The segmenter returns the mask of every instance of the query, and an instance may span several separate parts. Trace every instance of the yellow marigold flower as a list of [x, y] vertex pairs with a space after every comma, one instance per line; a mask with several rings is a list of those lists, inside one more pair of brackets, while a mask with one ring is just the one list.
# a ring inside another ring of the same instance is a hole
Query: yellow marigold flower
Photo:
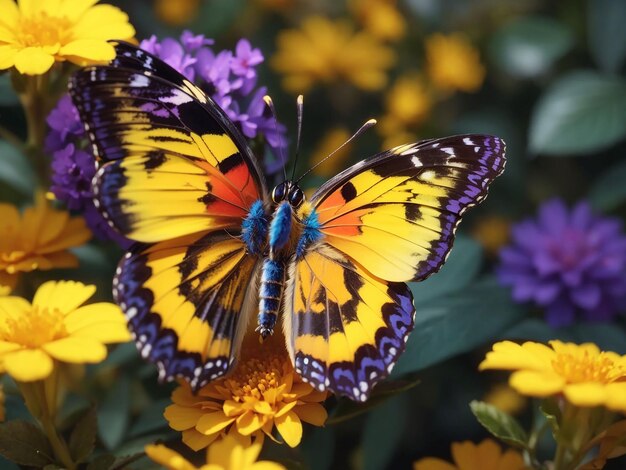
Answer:
[[500, 383], [493, 386], [485, 396], [484, 401], [494, 406], [503, 412], [514, 415], [520, 413], [524, 408], [527, 401], [526, 397], [521, 395], [507, 384]]
[[510, 239], [510, 229], [511, 223], [508, 219], [495, 215], [485, 217], [478, 221], [472, 231], [472, 235], [483, 247], [488, 254], [496, 255], [502, 247], [506, 245]]
[[95, 292], [96, 287], [72, 281], [48, 281], [39, 287], [31, 303], [20, 297], [12, 296], [0, 297], [0, 372], [6, 372], [19, 382], [28, 382], [47, 378], [53, 370], [55, 360], [62, 362], [78, 364], [99, 362], [105, 359], [107, 352], [105, 344], [129, 341], [130, 337], [123, 314], [117, 306], [111, 303], [98, 303], [82, 306]]
[[245, 442], [246, 440], [231, 435], [227, 435], [208, 448], [207, 455], [207, 463], [199, 467], [195, 466], [176, 452], [162, 445], [149, 445], [145, 447], [145, 451], [149, 458], [169, 470], [286, 470], [284, 466], [274, 462], [257, 460], [263, 444], [258, 440], [253, 443]]
[[435, 87], [445, 92], [451, 92], [457, 90], [468, 92], [477, 91], [482, 85], [485, 75], [485, 69], [481, 63], [478, 51], [460, 34], [454, 34], [447, 36], [440, 34], [434, 34], [426, 40], [427, 69], [430, 79]]
[[106, 41], [113, 39], [131, 39], [136, 32], [128, 21], [128, 16], [118, 8], [110, 5], [95, 5], [98, 0], [17, 0], [0, 0], [0, 70], [16, 67], [21, 74], [38, 75], [46, 73], [56, 61], [69, 61], [82, 66], [94, 63], [106, 63], [115, 57], [113, 46]]
[[303, 382], [294, 370], [280, 334], [276, 334], [261, 345], [255, 335], [249, 336], [255, 340], [247, 341], [242, 350], [242, 356], [231, 375], [206, 385], [195, 396], [185, 382], [172, 393], [173, 404], [166, 408], [164, 415], [172, 428], [183, 433], [183, 442], [196, 451], [208, 445], [224, 433], [230, 431], [246, 436], [250, 436], [261, 431], [271, 437], [274, 426], [290, 448], [298, 445], [302, 436], [302, 421], [322, 427], [328, 415], [321, 403], [326, 397], [326, 392], [319, 392]]
[[[349, 139], [351, 135], [347, 129], [343, 128], [334, 128], [327, 132], [323, 137], [313, 152], [310, 161], [310, 165], [313, 166], [317, 164], [327, 157], [336, 150]], [[315, 174], [326, 177], [334, 176], [341, 169], [345, 167], [345, 163], [350, 153], [352, 146], [349, 144], [336, 152], [332, 157], [328, 159], [314, 170]]]
[[155, 11], [158, 17], [165, 22], [172, 25], [177, 26], [185, 25], [195, 18], [198, 12], [200, 5], [200, 0], [157, 0], [155, 4]]
[[524, 464], [521, 454], [515, 450], [508, 449], [503, 452], [501, 448], [497, 443], [490, 439], [486, 439], [477, 445], [469, 441], [452, 443], [451, 447], [452, 457], [455, 464], [449, 463], [439, 458], [427, 457], [413, 463], [413, 470], [471, 470], [475, 469], [486, 470], [522, 470], [527, 468]]
[[497, 342], [480, 365], [479, 370], [492, 369], [515, 370], [508, 381], [514, 389], [525, 395], [540, 397], [563, 394], [568, 401], [574, 405], [584, 407], [605, 406], [611, 409], [626, 411], [626, 356], [621, 356], [613, 352], [602, 352], [595, 344], [587, 343], [580, 345], [553, 340], [548, 345], [532, 342], [526, 342], [521, 345], [510, 341]]
[[395, 41], [404, 37], [406, 33], [406, 22], [403, 15], [398, 9], [396, 0], [352, 0], [350, 3], [351, 10], [365, 28], [365, 29], [378, 38], [385, 40]]
[[287, 90], [294, 92], [305, 92], [318, 82], [326, 84], [341, 80], [349, 82], [362, 90], [372, 91], [381, 89], [387, 82], [386, 70], [396, 61], [393, 51], [367, 32], [363, 31], [355, 33], [349, 23], [342, 21], [332, 21], [319, 16], [313, 16], [305, 19], [300, 30], [287, 30], [279, 33], [277, 39], [278, 49], [271, 61], [272, 68], [284, 74], [283, 85]]
[[0, 203], [0, 285], [14, 287], [19, 273], [35, 270], [47, 270], [55, 268], [66, 268], [78, 266], [78, 259], [67, 249], [81, 245], [91, 238], [91, 234], [82, 218], [70, 218], [68, 212], [54, 209], [45, 198], [44, 194], [38, 193], [35, 199], [35, 206], [25, 209], [22, 216], [14, 205]]

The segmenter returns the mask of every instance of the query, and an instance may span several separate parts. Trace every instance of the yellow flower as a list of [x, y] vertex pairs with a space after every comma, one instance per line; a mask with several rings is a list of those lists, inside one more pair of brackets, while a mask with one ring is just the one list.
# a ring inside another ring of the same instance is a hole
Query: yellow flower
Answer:
[[[310, 165], [313, 166], [317, 164], [327, 157], [336, 150], [350, 138], [350, 133], [344, 128], [335, 128], [327, 132], [322, 138], [316, 148], [313, 152], [310, 161]], [[339, 170], [345, 167], [345, 162], [349, 155], [351, 148], [351, 144], [348, 144], [319, 166], [314, 171], [315, 174], [325, 177], [331, 177], [338, 173]]]
[[595, 344], [587, 343], [580, 345], [553, 340], [549, 347], [540, 343], [526, 342], [521, 345], [510, 341], [505, 341], [494, 344], [493, 349], [479, 366], [480, 370], [493, 369], [516, 370], [511, 376], [509, 382], [512, 387], [522, 394], [537, 397], [544, 397], [563, 394], [568, 401], [574, 405], [584, 407], [605, 406], [612, 409], [626, 412], [626, 356], [621, 356], [613, 352], [602, 352]]
[[486, 72], [480, 60], [479, 53], [462, 35], [454, 34], [447, 36], [440, 34], [434, 34], [426, 40], [427, 69], [430, 79], [435, 87], [445, 92], [451, 92], [457, 90], [468, 92], [477, 91], [482, 85]]
[[39, 287], [34, 297], [32, 304], [23, 298], [14, 296], [0, 297], [0, 372], [6, 372], [19, 382], [28, 382], [45, 379], [52, 373], [55, 361], [78, 364], [99, 362], [105, 359], [107, 352], [105, 344], [128, 341], [130, 337], [123, 314], [116, 305], [109, 303], [98, 303], [82, 306], [95, 292], [95, 287], [72, 281], [48, 281]]
[[526, 404], [527, 399], [506, 384], [499, 383], [492, 387], [490, 391], [485, 395], [484, 400], [485, 402], [490, 404], [502, 411], [509, 414], [517, 414], [522, 411]]
[[155, 4], [155, 11], [158, 17], [165, 22], [171, 25], [178, 26], [184, 25], [188, 23], [196, 17], [200, 4], [200, 0], [157, 0]]
[[15, 67], [22, 74], [39, 75], [47, 72], [55, 62], [68, 60], [82, 66], [94, 63], [106, 63], [115, 57], [113, 46], [106, 41], [113, 39], [129, 40], [134, 36], [135, 31], [128, 21], [128, 16], [118, 8], [110, 5], [94, 5], [99, 0], [17, 0], [0, 0], [0, 70]]
[[406, 33], [406, 22], [402, 13], [398, 10], [396, 0], [352, 0], [349, 4], [353, 13], [370, 33], [383, 40], [395, 41], [404, 37]]
[[302, 381], [293, 368], [279, 332], [259, 345], [257, 335], [251, 335], [242, 349], [242, 355], [232, 373], [227, 377], [208, 384], [194, 395], [186, 381], [172, 393], [173, 404], [166, 408], [164, 415], [172, 428], [183, 433], [183, 442], [196, 451], [205, 447], [229, 430], [245, 436], [250, 436], [261, 431], [270, 436], [275, 426], [285, 442], [291, 447], [298, 445], [302, 436], [302, 421], [321, 427], [327, 418], [326, 409], [319, 403], [326, 398], [326, 393], [317, 391]]
[[451, 448], [454, 464], [449, 463], [441, 459], [429, 457], [421, 459], [413, 464], [413, 470], [520, 470], [528, 468], [524, 465], [523, 459], [519, 452], [509, 449], [503, 453], [499, 445], [490, 439], [486, 439], [477, 445], [469, 441], [451, 444]]
[[272, 67], [285, 75], [283, 86], [288, 90], [294, 92], [305, 92], [318, 82], [326, 84], [342, 80], [349, 82], [361, 89], [371, 91], [381, 89], [387, 82], [386, 70], [396, 61], [392, 50], [379, 42], [376, 38], [367, 32], [354, 32], [352, 27], [345, 21], [332, 21], [319, 16], [313, 16], [305, 19], [300, 30], [288, 30], [280, 32], [277, 37], [278, 49], [271, 62]]
[[488, 254], [492, 255], [496, 255], [502, 247], [508, 243], [510, 238], [510, 228], [511, 224], [509, 220], [500, 216], [494, 215], [484, 217], [478, 221], [472, 231], [472, 235], [483, 247]]
[[34, 270], [47, 270], [55, 268], [66, 268], [78, 266], [78, 259], [68, 251], [69, 248], [81, 245], [91, 238], [91, 234], [82, 218], [70, 218], [68, 212], [52, 208], [41, 192], [35, 197], [35, 206], [25, 210], [21, 216], [17, 209], [13, 205], [0, 203], [0, 285], [14, 287], [20, 272], [28, 272]]
[[228, 435], [208, 447], [207, 456], [207, 463], [198, 467], [189, 462], [176, 452], [162, 445], [149, 445], [145, 447], [145, 451], [149, 458], [169, 470], [286, 470], [284, 466], [274, 462], [257, 460], [262, 448], [262, 442], [247, 443], [239, 437]]

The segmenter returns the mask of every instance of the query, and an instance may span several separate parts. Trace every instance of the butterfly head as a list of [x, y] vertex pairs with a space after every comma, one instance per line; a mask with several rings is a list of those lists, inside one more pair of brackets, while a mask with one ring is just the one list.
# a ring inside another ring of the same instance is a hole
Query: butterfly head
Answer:
[[286, 180], [275, 187], [272, 192], [272, 200], [275, 204], [279, 204], [284, 201], [287, 201], [291, 207], [295, 209], [301, 206], [305, 199], [304, 193], [299, 186], [290, 180]]

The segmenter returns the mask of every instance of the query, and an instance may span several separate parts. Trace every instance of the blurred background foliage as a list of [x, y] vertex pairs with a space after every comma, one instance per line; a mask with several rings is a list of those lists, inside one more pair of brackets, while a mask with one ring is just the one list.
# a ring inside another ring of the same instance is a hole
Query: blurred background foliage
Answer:
[[[622, 316], [611, 323], [577, 323], [559, 330], [548, 326], [538, 308], [513, 303], [509, 289], [498, 285], [493, 270], [498, 250], [508, 242], [510, 224], [534, 212], [541, 202], [556, 195], [572, 203], [586, 198], [597, 211], [623, 218], [626, 214], [626, 86], [624, 64], [626, 57], [626, 2], [614, 0], [570, 0], [552, 3], [533, 0], [367, 0], [333, 1], [257, 0], [248, 1], [145, 0], [112, 2], [128, 13], [139, 38], [177, 36], [185, 28], [215, 39], [217, 48], [232, 48], [242, 36], [263, 51], [266, 61], [260, 68], [259, 83], [267, 86], [290, 137], [290, 159], [295, 146], [295, 94], [304, 93], [305, 107], [301, 157], [294, 174], [299, 175], [347, 139], [366, 119], [377, 118], [379, 125], [309, 174], [303, 186], [312, 189], [351, 164], [395, 144], [460, 133], [491, 133], [506, 140], [508, 164], [504, 175], [496, 181], [486, 202], [466, 216], [450, 258], [439, 274], [412, 286], [417, 312], [415, 329], [389, 383], [380, 386], [378, 395], [364, 406], [330, 399], [327, 406], [331, 417], [324, 428], [306, 428], [301, 448], [271, 447], [269, 458], [318, 470], [334, 468], [407, 468], [418, 458], [428, 455], [449, 456], [450, 441], [483, 439], [487, 432], [475, 421], [468, 403], [483, 399], [515, 414], [526, 424], [536, 418], [523, 399], [506, 386], [503, 374], [477, 374], [477, 365], [492, 342], [505, 338], [544, 341], [556, 338], [594, 342], [604, 349], [626, 354], [626, 332]], [[63, 415], [70, 425], [77, 411], [89, 406], [82, 392], [88, 389], [98, 397], [98, 437], [102, 446], [119, 456], [141, 451], [145, 443], [177, 437], [162, 416], [172, 387], [157, 384], [154, 366], [143, 363], [130, 343], [116, 348], [102, 365], [67, 372], [85, 375], [70, 393]], [[0, 140], [0, 200], [23, 204], [35, 184], [29, 164], [6, 141]], [[107, 294], [119, 249], [92, 243], [75, 251], [82, 263], [70, 276], [99, 286], [99, 295]], [[7, 73], [0, 75], [0, 122], [20, 136], [26, 124]], [[8, 381], [5, 385], [7, 419], [27, 417], [21, 401]], [[539, 451], [549, 454], [549, 442]], [[69, 277], [66, 270], [52, 276]]]

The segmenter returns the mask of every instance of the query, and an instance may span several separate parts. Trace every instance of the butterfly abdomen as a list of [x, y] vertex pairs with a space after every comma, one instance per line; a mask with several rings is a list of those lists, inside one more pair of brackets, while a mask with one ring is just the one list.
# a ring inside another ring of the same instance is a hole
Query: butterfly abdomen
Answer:
[[261, 286], [259, 292], [259, 304], [258, 325], [257, 329], [263, 338], [273, 333], [282, 297], [285, 279], [285, 267], [284, 262], [267, 258], [264, 262], [262, 268]]

